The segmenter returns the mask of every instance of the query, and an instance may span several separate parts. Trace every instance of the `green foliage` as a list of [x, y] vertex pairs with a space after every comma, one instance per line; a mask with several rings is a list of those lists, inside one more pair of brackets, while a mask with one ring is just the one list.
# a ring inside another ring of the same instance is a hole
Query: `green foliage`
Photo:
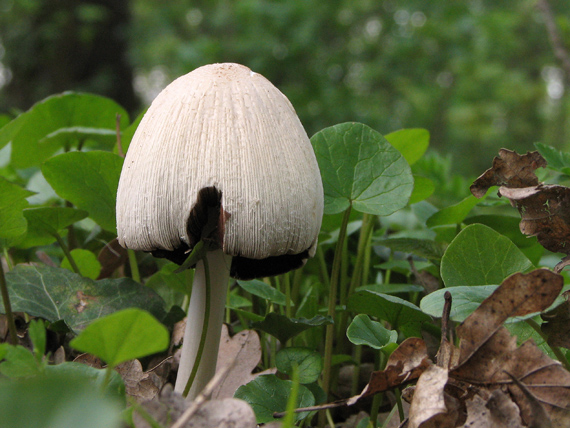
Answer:
[[268, 300], [269, 302], [280, 305], [286, 305], [286, 297], [283, 293], [264, 282], [259, 280], [252, 280], [250, 281], [237, 281], [238, 285], [243, 289], [248, 292], [254, 295]]
[[80, 351], [96, 355], [112, 367], [129, 360], [139, 358], [163, 351], [169, 346], [169, 334], [165, 327], [149, 313], [135, 308], [130, 308], [119, 311], [93, 322], [88, 326], [74, 339], [69, 343], [72, 347]]
[[353, 320], [347, 330], [347, 336], [352, 343], [356, 345], [366, 345], [376, 349], [381, 350], [390, 344], [396, 343], [398, 336], [397, 331], [386, 329], [381, 323], [372, 320], [367, 315], [359, 314]]
[[411, 194], [413, 186], [413, 178], [408, 164], [399, 152], [380, 134], [367, 126], [356, 123], [346, 123], [324, 129], [313, 136], [311, 140], [322, 175], [325, 197], [325, 214], [330, 215], [345, 211], [350, 205], [360, 212], [378, 215], [389, 215], [405, 206]]
[[22, 211], [29, 203], [24, 199], [34, 193], [23, 189], [17, 185], [9, 182], [0, 176], [0, 243], [8, 244], [15, 241], [27, 232], [27, 222], [22, 213]]
[[19, 248], [26, 248], [47, 245], [55, 241], [58, 234], [65, 228], [87, 217], [88, 213], [86, 211], [68, 207], [37, 207], [23, 210], [23, 214], [28, 223], [28, 227], [27, 234], [23, 242], [18, 243]]
[[116, 232], [115, 205], [118, 183], [124, 159], [112, 153], [98, 151], [90, 152], [69, 152], [54, 157], [45, 162], [42, 167], [42, 171], [46, 179], [59, 196], [73, 203], [78, 207], [87, 211], [90, 217], [94, 220], [104, 229], [111, 232]]
[[459, 233], [447, 249], [442, 259], [441, 268], [441, 275], [446, 287], [452, 287], [462, 285], [495, 285], [499, 284], [512, 273], [524, 271], [532, 266], [531, 262], [510, 240], [486, 226], [479, 224], [474, 224], [467, 227]]
[[[255, 412], [258, 424], [271, 422], [277, 420], [273, 416], [273, 412], [280, 412], [285, 410], [287, 406], [287, 400], [291, 393], [292, 385], [292, 381], [282, 380], [274, 375], [261, 375], [246, 385], [239, 387], [234, 396], [247, 402], [251, 405]], [[312, 393], [303, 385], [299, 385], [298, 396], [294, 407], [307, 407], [315, 404], [315, 399]], [[296, 415], [296, 420], [300, 420], [306, 417], [306, 413], [301, 413]]]
[[322, 361], [322, 356], [316, 352], [306, 348], [300, 348], [288, 347], [279, 351], [276, 356], [276, 366], [279, 372], [292, 376], [295, 370], [297, 370], [298, 382], [302, 384], [309, 384], [317, 381], [322, 371], [323, 366]]
[[138, 307], [149, 311], [160, 319], [165, 316], [164, 301], [151, 290], [140, 285], [128, 278], [108, 279], [94, 281], [63, 269], [44, 266], [24, 266], [20, 265], [6, 274], [8, 289], [13, 310], [24, 312], [30, 315], [40, 317], [51, 322], [62, 320], [77, 333], [93, 321], [103, 316], [128, 307]]
[[306, 330], [313, 328], [327, 325], [332, 323], [332, 321], [329, 317], [325, 317], [318, 315], [310, 319], [300, 318], [299, 319], [291, 318], [272, 312], [271, 312], [262, 321], [254, 322], [251, 327], [264, 331], [277, 338], [281, 343], [285, 343], [291, 338], [301, 333]]

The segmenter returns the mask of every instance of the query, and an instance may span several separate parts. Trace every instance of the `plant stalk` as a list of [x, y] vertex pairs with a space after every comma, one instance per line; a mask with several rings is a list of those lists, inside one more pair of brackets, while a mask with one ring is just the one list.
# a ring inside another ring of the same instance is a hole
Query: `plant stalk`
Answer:
[[17, 332], [10, 301], [7, 285], [1, 259], [0, 262], [0, 289], [2, 297], [5, 312], [7, 319], [9, 331], [10, 341], [11, 345], [17, 345], [19, 341], [18, 340]]
[[[225, 255], [222, 250], [214, 250], [206, 253], [209, 270], [211, 298], [207, 322], [205, 323], [207, 289], [206, 282], [207, 278], [205, 263], [201, 260], [197, 263], [187, 319], [180, 364], [175, 387], [176, 392], [183, 393], [193, 370], [195, 366], [200, 365], [195, 369], [196, 374], [186, 397], [190, 401], [195, 398], [215, 374], [222, 325], [223, 321], [231, 260], [231, 256]], [[204, 337], [202, 348], [202, 358], [198, 359], [201, 337]], [[207, 329], [203, 329], [206, 323]]]
[[51, 236], [54, 236], [59, 245], [67, 258], [72, 268], [75, 273], [80, 274], [80, 271], [68, 247], [63, 240], [60, 235], [56, 232]]

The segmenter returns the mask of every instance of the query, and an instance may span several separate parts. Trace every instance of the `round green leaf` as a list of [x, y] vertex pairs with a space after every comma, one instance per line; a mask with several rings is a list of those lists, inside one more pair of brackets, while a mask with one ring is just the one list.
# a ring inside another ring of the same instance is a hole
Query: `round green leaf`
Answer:
[[308, 384], [317, 381], [323, 368], [322, 356], [318, 353], [308, 348], [283, 348], [276, 354], [276, 366], [279, 372], [284, 373], [290, 376], [292, 375], [295, 367], [297, 367], [300, 384]]
[[99, 151], [90, 152], [69, 152], [54, 157], [45, 162], [42, 168], [43, 175], [59, 196], [71, 202], [78, 207], [89, 212], [89, 216], [94, 220], [104, 229], [111, 232], [116, 232], [115, 208], [118, 183], [124, 159], [112, 153]]
[[[101, 265], [96, 256], [91, 251], [83, 249], [75, 249], [70, 252], [79, 269], [81, 275], [86, 278], [97, 279], [100, 273], [101, 269]], [[73, 271], [73, 269], [67, 257], [61, 262], [61, 267], [68, 270]]]
[[385, 136], [386, 140], [396, 148], [405, 158], [409, 165], [412, 165], [420, 159], [428, 148], [430, 135], [428, 130], [417, 128], [415, 129], [402, 129], [391, 133]]
[[409, 202], [410, 205], [424, 200], [431, 196], [435, 190], [435, 186], [432, 180], [418, 175], [414, 175], [414, 188], [411, 196]]
[[39, 165], [59, 149], [70, 144], [74, 141], [102, 136], [108, 141], [110, 133], [115, 133], [117, 113], [121, 116], [120, 124], [121, 128], [127, 127], [129, 121], [128, 113], [113, 100], [96, 95], [66, 92], [44, 99], [0, 129], [0, 148], [11, 141], [12, 145], [11, 162], [12, 166], [19, 169]]
[[281, 305], [286, 305], [286, 298], [285, 294], [268, 284], [264, 282], [259, 280], [255, 280], [245, 281], [238, 280], [237, 282], [240, 287], [246, 291], [261, 298], [266, 299], [273, 303]]
[[349, 340], [356, 345], [366, 345], [379, 350], [383, 348], [390, 343], [396, 343], [398, 336], [397, 331], [386, 329], [381, 323], [371, 320], [366, 314], [358, 314], [353, 320], [349, 326], [346, 333]]
[[113, 367], [123, 362], [133, 359], [144, 357], [165, 350], [169, 344], [169, 335], [167, 329], [148, 312], [135, 308], [131, 308], [116, 312], [98, 320], [86, 327], [82, 333], [70, 342], [70, 346], [77, 350], [97, 356]]
[[473, 224], [462, 230], [449, 245], [441, 261], [441, 275], [446, 287], [450, 287], [462, 285], [488, 285], [501, 284], [504, 279], [513, 273], [524, 271], [532, 266], [529, 260], [509, 239], [490, 228], [481, 224]]
[[446, 207], [435, 213], [427, 219], [426, 223], [428, 227], [455, 224], [460, 224], [467, 216], [472, 209], [480, 202], [486, 198], [479, 199], [471, 195], [454, 205]]
[[445, 292], [449, 291], [452, 296], [452, 301], [450, 317], [452, 321], [462, 322], [473, 312], [479, 307], [481, 303], [497, 289], [498, 285], [484, 285], [480, 286], [458, 286], [437, 290], [429, 294], [422, 299], [420, 303], [420, 307], [422, 311], [434, 317], [441, 318], [445, 301], [444, 296]]
[[[287, 403], [292, 387], [292, 382], [279, 379], [274, 375], [262, 375], [245, 385], [239, 387], [234, 396], [245, 401], [251, 405], [255, 413], [258, 424], [267, 423], [278, 419], [273, 418], [273, 413], [285, 411]], [[312, 393], [303, 385], [299, 385], [296, 408], [313, 406], [315, 403], [315, 399]], [[308, 415], [308, 412], [300, 413], [295, 416], [297, 421], [302, 419]]]
[[430, 322], [431, 318], [420, 310], [420, 308], [405, 300], [397, 297], [367, 290], [355, 292], [350, 298], [348, 305], [348, 309], [357, 313], [364, 313], [389, 322], [392, 328], [401, 330], [406, 336], [421, 336], [421, 325], [425, 322]]
[[344, 211], [350, 206], [361, 212], [385, 216], [403, 208], [409, 200], [413, 187], [413, 179], [409, 165], [401, 154], [379, 133], [367, 126], [359, 123], [344, 123], [320, 130], [311, 139], [322, 176], [325, 196], [325, 214], [334, 214]]
[[87, 217], [88, 213], [86, 211], [68, 207], [41, 207], [37, 208], [31, 208], [23, 210], [23, 214], [28, 223], [28, 228], [26, 236], [23, 241], [18, 243], [18, 248], [29, 248], [35, 246], [48, 245], [56, 240], [55, 235], [68, 226]]

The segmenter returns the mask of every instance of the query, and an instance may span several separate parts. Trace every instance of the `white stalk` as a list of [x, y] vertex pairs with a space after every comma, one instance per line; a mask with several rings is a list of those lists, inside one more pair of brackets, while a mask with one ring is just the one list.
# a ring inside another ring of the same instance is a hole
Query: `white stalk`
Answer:
[[[187, 396], [187, 400], [191, 401], [200, 393], [215, 373], [220, 339], [225, 307], [230, 265], [232, 257], [224, 254], [222, 250], [215, 250], [207, 253], [210, 275], [211, 301], [207, 335], [203, 352], [196, 376]], [[197, 263], [188, 313], [180, 363], [175, 386], [175, 391], [182, 394], [195, 363], [203, 327], [206, 299], [206, 279], [204, 267], [204, 263], [201, 261]]]

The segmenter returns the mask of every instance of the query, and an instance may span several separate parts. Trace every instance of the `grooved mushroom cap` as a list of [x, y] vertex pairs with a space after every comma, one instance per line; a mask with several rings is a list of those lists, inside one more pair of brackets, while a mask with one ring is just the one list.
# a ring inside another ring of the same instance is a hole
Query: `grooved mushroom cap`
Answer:
[[230, 273], [237, 278], [251, 278], [282, 273], [300, 266], [315, 252], [323, 211], [323, 189], [317, 162], [309, 140], [289, 100], [264, 77], [241, 65], [227, 63], [203, 66], [175, 80], [158, 95], [141, 121], [128, 150], [121, 175], [117, 195], [117, 226], [119, 243], [126, 248], [145, 251], [181, 263], [187, 256], [186, 252], [200, 240], [200, 233], [205, 226], [204, 213], [217, 204], [219, 216], [215, 233], [217, 244], [225, 253], [234, 256]]

